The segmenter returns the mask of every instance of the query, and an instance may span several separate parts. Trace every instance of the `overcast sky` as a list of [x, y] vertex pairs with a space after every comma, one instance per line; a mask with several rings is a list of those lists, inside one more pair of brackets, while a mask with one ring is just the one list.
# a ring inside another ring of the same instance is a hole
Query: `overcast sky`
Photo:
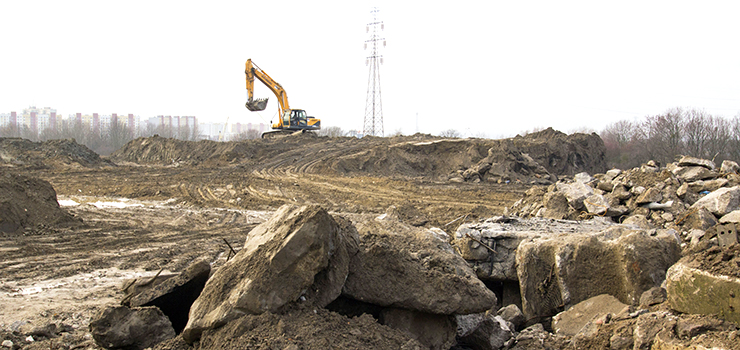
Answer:
[[364, 45], [373, 5], [385, 25], [381, 85], [385, 133], [433, 133], [454, 128], [466, 136], [501, 137], [550, 126], [565, 132], [586, 129], [600, 130], [611, 122], [659, 114], [673, 107], [697, 108], [729, 119], [740, 112], [740, 3], [733, 1], [346, 1], [25, 1], [0, 1], [0, 113], [19, 112], [30, 106], [56, 108], [62, 116], [74, 113], [133, 114], [146, 118], [158, 115], [195, 115], [200, 121], [253, 123], [268, 122], [277, 115], [277, 99], [257, 81], [256, 96], [271, 98], [267, 110], [257, 113], [246, 110], [244, 63], [249, 57], [286, 89], [291, 106], [323, 120], [321, 125], [362, 130], [368, 77]]

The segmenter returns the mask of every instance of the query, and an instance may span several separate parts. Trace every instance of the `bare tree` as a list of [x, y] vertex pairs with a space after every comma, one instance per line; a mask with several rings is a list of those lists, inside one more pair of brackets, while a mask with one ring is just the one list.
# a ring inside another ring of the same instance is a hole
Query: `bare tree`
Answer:
[[454, 129], [448, 129], [441, 132], [440, 132], [439, 136], [443, 137], [452, 138], [458, 138], [461, 136], [460, 132]]
[[337, 126], [329, 126], [331, 127], [326, 127], [321, 129], [318, 133], [319, 136], [325, 136], [333, 138], [334, 137], [342, 137], [347, 135], [347, 132]]

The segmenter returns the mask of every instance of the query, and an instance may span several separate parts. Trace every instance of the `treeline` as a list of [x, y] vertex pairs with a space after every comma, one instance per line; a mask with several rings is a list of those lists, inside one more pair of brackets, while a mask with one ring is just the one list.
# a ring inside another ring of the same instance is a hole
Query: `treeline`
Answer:
[[663, 165], [675, 161], [678, 155], [688, 155], [708, 159], [713, 159], [717, 164], [726, 159], [740, 161], [740, 114], [731, 119], [720, 116], [714, 116], [701, 110], [693, 109], [673, 108], [660, 115], [646, 117], [641, 121], [630, 121], [624, 120], [608, 125], [600, 134], [606, 148], [608, 166], [624, 169], [632, 168], [653, 159]]
[[82, 144], [101, 155], [108, 155], [120, 148], [130, 141], [138, 137], [148, 137], [157, 134], [162, 137], [175, 138], [183, 140], [197, 140], [199, 133], [198, 126], [182, 126], [178, 128], [174, 128], [163, 125], [156, 126], [148, 124], [134, 132], [122, 124], [111, 124], [107, 130], [93, 130], [88, 125], [76, 120], [64, 120], [56, 129], [47, 128], [37, 133], [26, 126], [7, 125], [0, 128], [0, 137], [18, 137], [36, 141], [44, 141], [54, 139], [75, 139], [77, 143]]

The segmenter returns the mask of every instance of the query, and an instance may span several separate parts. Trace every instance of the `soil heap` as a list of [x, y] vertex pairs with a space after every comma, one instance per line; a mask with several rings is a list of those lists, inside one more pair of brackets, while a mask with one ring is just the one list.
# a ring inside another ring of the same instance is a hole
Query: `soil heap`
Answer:
[[550, 183], [556, 180], [558, 175], [572, 175], [581, 171], [598, 172], [606, 170], [604, 158], [605, 148], [597, 134], [566, 134], [550, 129], [541, 132], [503, 140], [441, 138], [422, 134], [386, 138], [366, 137], [360, 139], [352, 137], [327, 138], [304, 133], [280, 138], [227, 142], [203, 141], [193, 142], [164, 138], [157, 136], [133, 140], [111, 155], [110, 159], [116, 162], [166, 166], [208, 166], [232, 164], [247, 167], [262, 167], [287, 166], [302, 172], [342, 175], [347, 176], [359, 175], [455, 182], [472, 181], [539, 183]]
[[62, 226], [77, 222], [76, 219], [59, 207], [55, 191], [49, 182], [36, 178], [22, 175], [0, 172], [0, 234], [5, 235], [37, 231], [45, 227]]
[[103, 159], [97, 154], [85, 146], [79, 144], [73, 139], [64, 139], [52, 140], [41, 142], [33, 142], [27, 139], [15, 138], [0, 138], [0, 167], [39, 168], [52, 168], [58, 166], [89, 167], [94, 167], [109, 166], [114, 165], [109, 161]]

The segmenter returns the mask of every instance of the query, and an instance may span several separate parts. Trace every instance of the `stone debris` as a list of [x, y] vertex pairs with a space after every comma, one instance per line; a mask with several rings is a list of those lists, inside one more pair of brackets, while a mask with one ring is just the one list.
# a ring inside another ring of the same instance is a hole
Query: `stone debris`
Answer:
[[[271, 219], [247, 233], [244, 248], [211, 275], [208, 261], [196, 261], [180, 274], [130, 283], [125, 306], [109, 307], [93, 320], [89, 327], [99, 347], [146, 348], [162, 341], [153, 349], [216, 349], [247, 345], [287, 349], [337, 347], [353, 348], [368, 344], [380, 349], [602, 349], [683, 349], [695, 343], [737, 349], [740, 301], [740, 246], [737, 242], [736, 211], [740, 211], [740, 182], [736, 163], [725, 161], [719, 169], [710, 161], [686, 156], [662, 169], [654, 161], [627, 171], [614, 169], [592, 176], [583, 172], [548, 186], [532, 187], [508, 215], [460, 225], [453, 235], [401, 222], [392, 208], [384, 215], [333, 215], [316, 205], [281, 207]], [[467, 170], [466, 179], [497, 170], [492, 157]], [[334, 334], [335, 343], [314, 343], [301, 330], [310, 328], [321, 334]], [[190, 310], [186, 316], [174, 316], [167, 304]], [[364, 330], [370, 327], [383, 338], [366, 338]], [[174, 292], [187, 285], [196, 285], [183, 294]], [[185, 322], [184, 329], [172, 325]]]
[[167, 316], [155, 307], [129, 308], [125, 306], [104, 308], [90, 323], [90, 332], [98, 345], [107, 349], [122, 348], [137, 350], [145, 349], [165, 340], [175, 338], [175, 332]]

